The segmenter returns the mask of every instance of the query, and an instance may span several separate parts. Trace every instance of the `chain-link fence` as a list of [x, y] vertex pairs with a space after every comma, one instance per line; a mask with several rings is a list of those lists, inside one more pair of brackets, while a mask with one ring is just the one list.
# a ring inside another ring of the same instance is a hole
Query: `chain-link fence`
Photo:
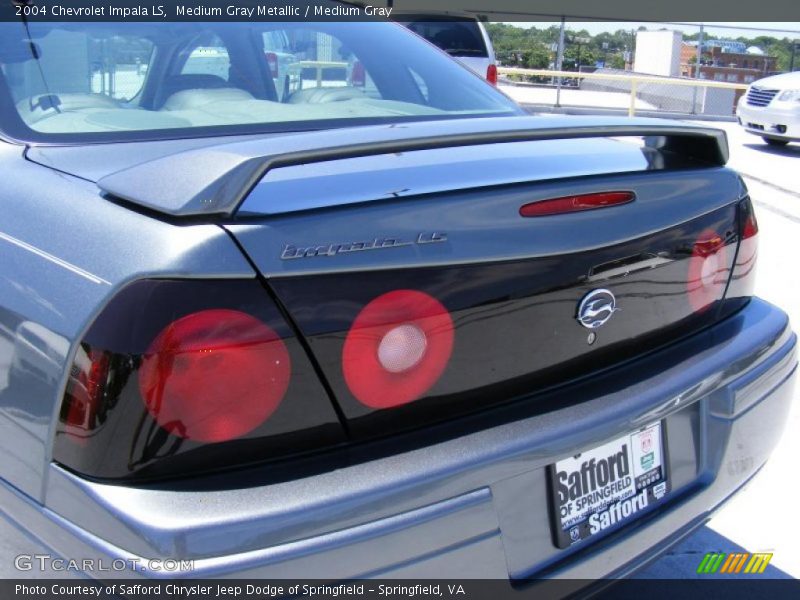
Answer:
[[800, 68], [800, 29], [743, 28], [732, 25], [706, 25], [678, 23], [644, 23], [576, 22], [565, 19], [560, 23], [491, 23], [487, 25], [500, 66], [501, 87], [521, 104], [538, 109], [559, 109], [567, 111], [626, 112], [630, 114], [669, 113], [719, 118], [733, 118], [737, 102], [752, 82], [774, 74]]
[[147, 65], [137, 64], [114, 64], [112, 68], [101, 67], [93, 71], [91, 77], [91, 92], [104, 94], [119, 100], [126, 101], [135, 97], [143, 87], [147, 71]]

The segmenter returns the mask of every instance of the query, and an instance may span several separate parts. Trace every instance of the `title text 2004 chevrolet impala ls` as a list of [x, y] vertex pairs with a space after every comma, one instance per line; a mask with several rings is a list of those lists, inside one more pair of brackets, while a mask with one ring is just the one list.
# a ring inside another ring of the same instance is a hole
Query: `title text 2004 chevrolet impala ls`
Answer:
[[797, 344], [784, 313], [752, 295], [758, 227], [746, 189], [736, 173], [724, 167], [728, 146], [720, 131], [659, 120], [529, 117], [497, 90], [401, 26], [389, 23], [90, 24], [2, 24], [0, 275], [0, 446], [4, 527], [23, 526], [48, 552], [67, 557], [194, 559], [193, 577], [233, 575], [262, 577], [461, 576], [513, 579], [553, 575], [587, 578], [624, 575], [700, 524], [760, 468], [779, 437], [791, 398]]

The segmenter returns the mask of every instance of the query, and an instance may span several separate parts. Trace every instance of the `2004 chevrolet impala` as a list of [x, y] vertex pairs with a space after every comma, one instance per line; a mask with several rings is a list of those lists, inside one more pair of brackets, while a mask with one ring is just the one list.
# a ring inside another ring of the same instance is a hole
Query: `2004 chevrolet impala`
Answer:
[[758, 228], [746, 187], [726, 165], [727, 139], [717, 130], [662, 120], [526, 116], [504, 95], [416, 35], [393, 23], [102, 23], [4, 23], [0, 30], [0, 199], [0, 467], [3, 526], [30, 530], [40, 550], [68, 558], [193, 559], [194, 570], [177, 575], [329, 578], [422, 576], [518, 579], [536, 576], [623, 576], [703, 522], [762, 467], [782, 431], [796, 368], [796, 340], [783, 311], [753, 296]]

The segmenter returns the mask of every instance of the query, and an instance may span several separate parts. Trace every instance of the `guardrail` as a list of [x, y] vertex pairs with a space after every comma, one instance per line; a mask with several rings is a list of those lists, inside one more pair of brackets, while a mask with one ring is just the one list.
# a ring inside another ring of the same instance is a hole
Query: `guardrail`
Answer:
[[701, 88], [716, 88], [734, 90], [744, 90], [748, 89], [748, 84], [736, 83], [704, 79], [663, 77], [637, 74], [628, 74], [558, 71], [542, 69], [530, 69], [514, 67], [498, 67], [499, 74], [544, 77], [558, 80], [558, 92], [560, 93], [562, 78], [575, 79], [619, 81], [628, 82], [630, 86], [630, 100], [628, 108], [629, 116], [635, 116], [638, 86], [644, 83]]
[[323, 70], [331, 68], [336, 69], [347, 69], [349, 63], [338, 61], [326, 61], [305, 60], [293, 63], [303, 69], [314, 69], [315, 71], [316, 86], [321, 88], [323, 79]]

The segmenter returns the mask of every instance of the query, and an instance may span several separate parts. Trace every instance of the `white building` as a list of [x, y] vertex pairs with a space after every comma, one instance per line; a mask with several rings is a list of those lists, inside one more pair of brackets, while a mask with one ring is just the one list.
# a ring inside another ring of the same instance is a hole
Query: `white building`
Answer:
[[664, 76], [678, 77], [680, 73], [680, 60], [682, 40], [682, 33], [678, 31], [666, 30], [662, 31], [637, 31], [634, 67], [635, 72]]

